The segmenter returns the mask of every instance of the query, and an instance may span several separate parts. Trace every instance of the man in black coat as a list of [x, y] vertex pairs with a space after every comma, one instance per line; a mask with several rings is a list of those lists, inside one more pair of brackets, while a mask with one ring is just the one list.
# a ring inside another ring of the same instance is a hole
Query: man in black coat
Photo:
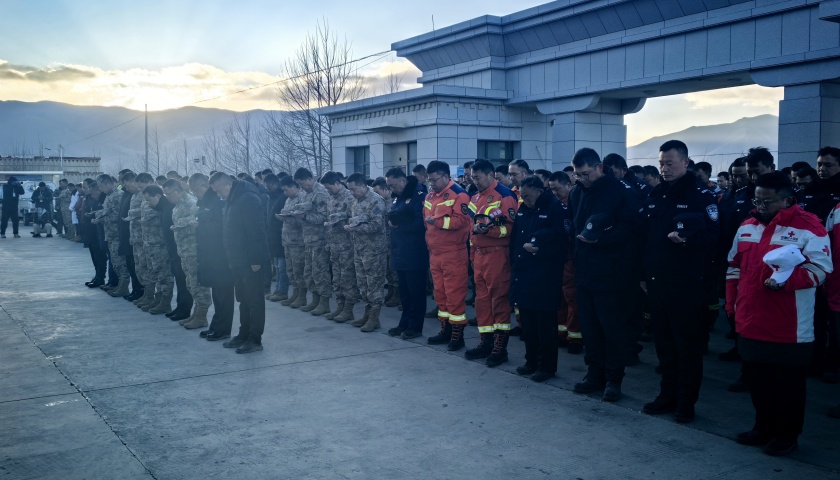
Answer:
[[198, 261], [198, 281], [200, 285], [211, 288], [214, 312], [208, 329], [201, 331], [200, 336], [212, 342], [230, 338], [235, 300], [233, 275], [229, 267], [222, 236], [223, 214], [225, 203], [210, 187], [208, 176], [197, 172], [189, 178], [189, 188], [197, 197], [197, 209], [196, 234]]
[[653, 402], [645, 404], [643, 411], [649, 414], [676, 412], [675, 419], [682, 424], [692, 421], [695, 415], [694, 405], [698, 399], [703, 369], [703, 355], [707, 328], [701, 314], [705, 303], [704, 283], [708, 265], [718, 249], [719, 229], [719, 214], [715, 196], [688, 168], [688, 149], [682, 141], [672, 140], [661, 145], [659, 163], [663, 181], [651, 194], [643, 213], [647, 234], [642, 253], [644, 264], [644, 280], [650, 300], [651, 320], [662, 375], [660, 393]]
[[14, 175], [8, 179], [7, 183], [3, 186], [2, 209], [2, 220], [0, 220], [0, 238], [5, 238], [6, 229], [10, 219], [12, 223], [14, 238], [20, 238], [19, 233], [19, 199], [25, 192], [23, 187]]
[[568, 236], [571, 229], [566, 206], [555, 198], [551, 191], [543, 188], [543, 182], [539, 177], [531, 175], [520, 182], [519, 192], [523, 201], [516, 215], [510, 241], [511, 281], [509, 294], [511, 305], [519, 310], [523, 328], [522, 335], [526, 345], [525, 365], [518, 367], [516, 372], [522, 375], [530, 375], [533, 381], [542, 382], [554, 376], [557, 368], [557, 310], [560, 305], [563, 278], [562, 271], [566, 258]]
[[237, 353], [249, 353], [263, 350], [261, 339], [264, 330], [265, 318], [265, 299], [263, 295], [263, 269], [269, 268], [270, 257], [267, 242], [265, 221], [266, 215], [259, 192], [256, 187], [247, 182], [237, 181], [223, 172], [218, 172], [210, 178], [210, 187], [227, 202], [224, 211], [222, 236], [230, 267], [233, 273], [236, 296], [240, 303], [240, 330], [238, 335], [223, 345], [227, 348], [236, 348]]
[[572, 161], [578, 186], [570, 193], [569, 205], [573, 218], [575, 281], [581, 331], [585, 348], [585, 360], [589, 370], [583, 381], [574, 385], [574, 392], [584, 394], [603, 391], [603, 400], [613, 402], [619, 400], [629, 347], [628, 331], [629, 315], [635, 308], [635, 287], [638, 283], [637, 265], [639, 228], [639, 194], [629, 185], [615, 178], [602, 163], [599, 156], [593, 149], [584, 148], [575, 153]]

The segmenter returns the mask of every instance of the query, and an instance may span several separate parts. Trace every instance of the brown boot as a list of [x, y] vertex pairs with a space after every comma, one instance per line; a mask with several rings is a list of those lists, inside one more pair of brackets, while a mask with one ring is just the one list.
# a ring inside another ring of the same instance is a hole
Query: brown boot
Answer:
[[186, 329], [194, 329], [206, 327], [208, 325], [207, 316], [209, 306], [205, 306], [196, 306], [193, 315], [193, 320], [183, 325]]
[[324, 317], [331, 320], [335, 320], [335, 317], [339, 315], [343, 310], [344, 309], [345, 301], [342, 299], [337, 299], [337, 303], [336, 310], [332, 312], [325, 314]]
[[166, 313], [171, 310], [171, 303], [173, 295], [171, 291], [161, 295], [160, 302], [152, 308], [148, 310], [148, 313], [155, 315]]
[[292, 295], [287, 298], [287, 299], [280, 301], [280, 304], [284, 306], [289, 306], [296, 301], [298, 297], [300, 294], [300, 289], [294, 286]]
[[401, 304], [399, 287], [395, 286], [393, 289], [393, 293], [390, 299], [384, 303], [386, 307], [397, 307]]
[[129, 285], [130, 279], [120, 279], [119, 283], [116, 289], [109, 291], [108, 290], [108, 294], [113, 297], [122, 297], [126, 296], [130, 294]]
[[372, 306], [368, 303], [365, 308], [365, 310], [364, 314], [361, 318], [350, 323], [352, 326], [356, 327], [360, 327], [366, 324], [368, 320]]
[[371, 332], [381, 327], [379, 318], [381, 307], [377, 305], [371, 307], [368, 318], [367, 322], [361, 327], [361, 332]]
[[299, 308], [300, 311], [305, 312], [310, 312], [316, 309], [319, 305], [321, 301], [321, 296], [318, 294], [313, 292], [312, 297], [312, 301], [308, 304]]
[[162, 292], [156, 292], [152, 298], [146, 303], [141, 306], [140, 307], [142, 311], [147, 312], [151, 309], [155, 307], [160, 301], [162, 296]]
[[144, 290], [144, 294], [138, 299], [133, 302], [136, 306], [141, 307], [150, 302], [154, 297], [154, 288], [150, 287]]
[[199, 307], [195, 305], [190, 316], [185, 319], [179, 320], [178, 323], [179, 325], [184, 326], [194, 320]]
[[334, 321], [338, 323], [343, 323], [349, 321], [353, 321], [354, 319], [353, 309], [356, 303], [344, 302], [341, 313], [335, 317], [334, 316]]
[[292, 308], [298, 309], [307, 305], [307, 291], [305, 288], [300, 291], [298, 298], [294, 302], [289, 305]]
[[326, 296], [321, 296], [320, 301], [318, 305], [315, 309], [310, 312], [312, 316], [320, 316], [326, 314], [330, 312], [330, 297]]

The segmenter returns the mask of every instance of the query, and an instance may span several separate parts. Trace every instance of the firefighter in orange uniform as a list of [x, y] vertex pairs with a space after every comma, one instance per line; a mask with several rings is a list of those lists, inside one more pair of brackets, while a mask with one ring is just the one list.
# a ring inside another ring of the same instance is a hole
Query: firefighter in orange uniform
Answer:
[[516, 214], [517, 206], [516, 196], [506, 187], [495, 181], [493, 164], [485, 160], [478, 160], [472, 165], [473, 180], [480, 191], [470, 199], [469, 209], [474, 218], [474, 222], [470, 243], [476, 287], [476, 299], [475, 303], [480, 341], [478, 346], [465, 352], [466, 359], [488, 358], [485, 363], [489, 367], [497, 367], [508, 360], [507, 347], [511, 327], [509, 293], [511, 276], [510, 265], [510, 242], [509, 237]]
[[449, 165], [439, 161], [432, 161], [427, 166], [428, 180], [432, 190], [426, 197], [423, 212], [426, 230], [426, 241], [430, 256], [430, 265], [434, 286], [434, 297], [439, 309], [438, 318], [441, 324], [441, 331], [436, 335], [427, 339], [429, 344], [443, 344], [448, 342], [448, 350], [455, 351], [464, 347], [463, 331], [466, 324], [466, 302], [469, 258], [466, 247], [470, 232], [472, 221], [468, 207], [469, 198], [465, 190], [451, 180]]

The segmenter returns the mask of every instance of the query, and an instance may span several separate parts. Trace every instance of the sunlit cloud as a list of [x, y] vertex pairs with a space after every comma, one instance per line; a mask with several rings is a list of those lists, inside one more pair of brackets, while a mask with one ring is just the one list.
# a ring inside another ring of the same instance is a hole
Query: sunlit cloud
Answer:
[[748, 85], [748, 86], [728, 88], [701, 92], [689, 93], [685, 95], [685, 99], [690, 103], [692, 109], [705, 109], [728, 105], [746, 107], [766, 108], [768, 113], [775, 113], [778, 109], [778, 102], [783, 99], [784, 89], [764, 87], [756, 85]]

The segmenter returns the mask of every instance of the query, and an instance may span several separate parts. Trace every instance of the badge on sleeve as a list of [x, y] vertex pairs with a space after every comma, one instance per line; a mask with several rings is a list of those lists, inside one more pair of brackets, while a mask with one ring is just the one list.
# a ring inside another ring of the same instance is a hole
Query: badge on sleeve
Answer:
[[706, 211], [709, 217], [712, 221], [717, 221], [719, 217], [718, 206], [713, 204], [706, 207]]
[[461, 210], [464, 215], [468, 215], [469, 210], [467, 205], [462, 203], [461, 206]]

